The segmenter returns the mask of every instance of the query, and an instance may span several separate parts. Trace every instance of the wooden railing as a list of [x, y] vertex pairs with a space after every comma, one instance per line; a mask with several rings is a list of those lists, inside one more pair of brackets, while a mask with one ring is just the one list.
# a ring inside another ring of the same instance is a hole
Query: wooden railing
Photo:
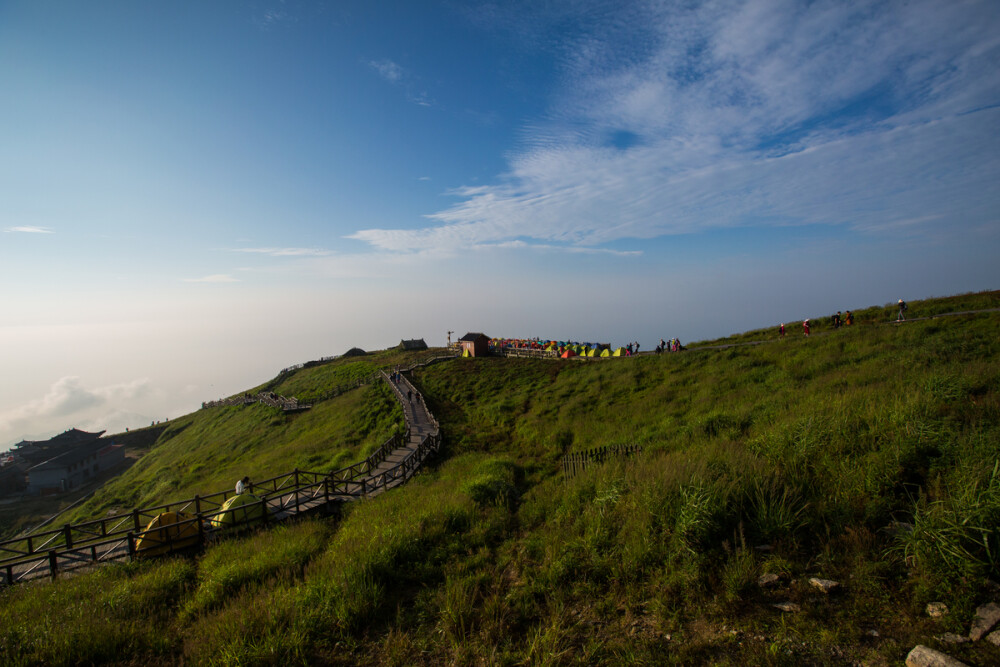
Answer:
[[[173, 538], [170, 534], [181, 535], [192, 525], [197, 531], [196, 545], [200, 547], [221, 531], [212, 521], [227, 512], [223, 506], [236, 492], [228, 490], [151, 507], [135, 509], [130, 513], [79, 523], [0, 542], [0, 584], [11, 584], [44, 576], [56, 577], [60, 573], [103, 562], [137, 558], [150, 544], [159, 553], [191, 548], [191, 536]], [[439, 423], [427, 409], [422, 394], [414, 391], [412, 403], [382, 370], [371, 377], [386, 379], [402, 406], [408, 423], [412, 420], [407, 411], [419, 406], [426, 414], [430, 428], [413, 450], [392, 467], [376, 472], [390, 454], [410, 443], [411, 430], [392, 436], [363, 461], [331, 472], [317, 472], [296, 470], [250, 484], [247, 490], [260, 500], [243, 506], [249, 510], [259, 504], [259, 517], [236, 521], [236, 525], [261, 524], [328, 508], [334, 503], [377, 494], [402, 483], [414, 475], [424, 461], [440, 449], [441, 437]], [[183, 513], [187, 518], [171, 524], [144, 530], [154, 518], [165, 512]], [[448, 355], [413, 365], [406, 371], [455, 357]], [[141, 539], [144, 549], [136, 550]]]
[[575, 452], [565, 455], [561, 461], [564, 478], [570, 478], [586, 469], [589, 465], [598, 464], [616, 458], [625, 458], [641, 452], [642, 448], [637, 445], [613, 445], [579, 452]]
[[310, 409], [313, 405], [306, 403], [301, 403], [297, 397], [285, 397], [276, 395], [271, 392], [261, 392], [256, 394], [249, 394], [206, 402], [202, 403], [202, 409], [240, 405], [249, 405], [259, 403], [281, 409], [286, 412], [296, 412]]

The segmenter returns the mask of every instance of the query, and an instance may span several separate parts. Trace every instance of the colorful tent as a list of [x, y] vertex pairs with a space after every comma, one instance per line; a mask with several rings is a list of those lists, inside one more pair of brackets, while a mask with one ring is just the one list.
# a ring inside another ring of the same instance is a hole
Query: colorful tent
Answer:
[[608, 357], [612, 356], [611, 353], [610, 349], [605, 348], [601, 351], [600, 356], [603, 357]]
[[222, 528], [251, 523], [263, 522], [265, 518], [265, 509], [260, 498], [249, 493], [243, 493], [229, 498], [222, 506], [220, 512], [211, 518], [210, 525], [215, 528]]
[[576, 352], [575, 352], [571, 349], [567, 349], [561, 356], [561, 358], [569, 358], [573, 357], [578, 356]]
[[612, 356], [618, 357], [623, 356], [627, 356], [626, 349], [622, 347], [618, 347], [614, 352]]
[[150, 521], [136, 543], [136, 552], [145, 556], [159, 555], [197, 545], [200, 540], [198, 518], [179, 512], [165, 512], [159, 514]]

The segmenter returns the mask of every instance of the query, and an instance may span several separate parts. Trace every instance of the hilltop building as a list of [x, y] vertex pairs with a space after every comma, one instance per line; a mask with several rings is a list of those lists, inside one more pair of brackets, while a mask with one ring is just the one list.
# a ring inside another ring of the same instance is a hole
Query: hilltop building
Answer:
[[12, 457], [4, 457], [0, 462], [0, 496], [21, 492], [25, 489], [26, 485], [24, 469], [13, 462]]
[[458, 340], [463, 356], [467, 355], [472, 357], [488, 355], [489, 349], [489, 337], [482, 333], [476, 333], [470, 332]]
[[12, 454], [15, 464], [26, 471], [28, 492], [32, 494], [49, 494], [67, 492], [88, 482], [101, 471], [113, 468], [125, 461], [125, 447], [101, 438], [105, 431], [94, 433], [86, 432], [73, 428], [46, 441], [23, 441], [17, 444]]
[[419, 351], [428, 349], [426, 342], [422, 339], [413, 339], [411, 340], [401, 340], [399, 347], [401, 350], [408, 351]]

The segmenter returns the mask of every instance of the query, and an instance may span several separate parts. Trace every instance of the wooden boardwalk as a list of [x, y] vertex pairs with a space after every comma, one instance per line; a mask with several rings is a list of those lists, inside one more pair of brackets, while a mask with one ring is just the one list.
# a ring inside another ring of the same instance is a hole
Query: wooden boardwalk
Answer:
[[[422, 463], [439, 450], [441, 442], [440, 426], [428, 409], [420, 392], [402, 375], [395, 381], [382, 371], [379, 377], [389, 384], [403, 409], [407, 430], [402, 436], [393, 436], [365, 460], [332, 472], [313, 472], [298, 470], [252, 484], [249, 490], [259, 500], [245, 506], [244, 519], [236, 519], [232, 527], [218, 528], [218, 522], [227, 512], [222, 505], [236, 494], [231, 490], [149, 508], [137, 509], [128, 514], [77, 524], [0, 542], [0, 584], [11, 584], [81, 569], [118, 560], [131, 560], [149, 553], [163, 554], [197, 548], [218, 538], [235, 527], [258, 526], [308, 514], [336, 512], [342, 502], [376, 496], [404, 483], [419, 471]], [[144, 530], [151, 520], [165, 512], [183, 513], [184, 518], [163, 529]]]

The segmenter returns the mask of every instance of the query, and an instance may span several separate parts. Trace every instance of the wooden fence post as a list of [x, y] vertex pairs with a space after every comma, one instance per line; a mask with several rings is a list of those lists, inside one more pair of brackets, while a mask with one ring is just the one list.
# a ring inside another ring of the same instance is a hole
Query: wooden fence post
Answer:
[[200, 504], [200, 495], [196, 494], [194, 498], [198, 535], [198, 541], [199, 545], [203, 545], [205, 543], [204, 518], [202, 515]]
[[[297, 467], [294, 471], [295, 502], [295, 511], [297, 515], [299, 512], [299, 470]], [[266, 506], [265, 509], [265, 514], [266, 512]]]
[[65, 545], [66, 549], [73, 549], [72, 532], [72, 528], [70, 524], [65, 524], [63, 528]]
[[58, 563], [56, 550], [50, 550], [48, 557], [51, 577], [54, 581], [57, 576], [57, 567]]

